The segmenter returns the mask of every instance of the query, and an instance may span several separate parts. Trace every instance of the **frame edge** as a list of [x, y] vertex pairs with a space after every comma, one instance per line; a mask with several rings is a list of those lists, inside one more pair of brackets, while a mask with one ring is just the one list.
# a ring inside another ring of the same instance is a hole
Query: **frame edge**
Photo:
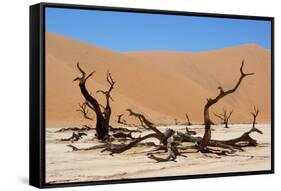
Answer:
[[34, 186], [38, 188], [42, 188], [42, 177], [41, 175], [42, 171], [41, 167], [42, 163], [41, 157], [41, 138], [40, 133], [41, 135], [40, 116], [41, 112], [40, 105], [40, 82], [39, 84], [40, 78], [40, 61], [41, 41], [40, 43], [41, 34], [40, 30], [41, 26], [41, 16], [40, 18], [41, 13], [40, 4], [36, 4], [29, 7], [29, 52], [30, 50], [29, 57], [29, 87], [30, 85], [29, 92], [29, 104], [30, 102], [29, 109], [29, 185]]

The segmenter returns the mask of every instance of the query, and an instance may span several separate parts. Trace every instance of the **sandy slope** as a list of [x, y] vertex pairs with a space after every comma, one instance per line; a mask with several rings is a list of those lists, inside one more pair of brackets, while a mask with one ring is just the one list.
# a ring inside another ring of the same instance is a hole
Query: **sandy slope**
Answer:
[[[105, 152], [100, 154], [100, 150], [72, 152], [70, 148], [66, 146], [70, 142], [60, 142], [59, 139], [70, 137], [72, 132], [54, 133], [58, 128], [48, 128], [46, 134], [47, 143], [46, 146], [46, 183], [53, 183], [90, 181], [136, 178], [153, 177], [183, 175], [206, 174], [216, 173], [249, 171], [270, 170], [271, 165], [270, 144], [270, 125], [259, 124], [258, 128], [264, 132], [263, 136], [254, 132], [251, 136], [257, 140], [259, 144], [257, 147], [249, 147], [245, 148], [245, 152], [238, 152], [230, 156], [219, 156], [211, 154], [193, 153], [186, 153], [187, 158], [182, 157], [178, 157], [176, 162], [172, 162], [157, 163], [146, 156], [147, 152], [155, 148], [143, 147], [139, 147], [131, 149], [121, 154], [116, 154], [112, 156]], [[213, 138], [221, 140], [229, 139], [237, 137], [250, 128], [250, 125], [231, 125], [230, 129], [226, 129], [221, 126], [214, 126]], [[92, 140], [94, 132], [87, 132], [88, 136], [73, 144], [80, 148], [89, 147], [100, 143]], [[196, 130], [201, 137], [203, 133], [203, 126], [193, 126], [189, 129]], [[168, 126], [171, 128], [184, 132], [184, 126]], [[168, 127], [158, 128], [164, 130]], [[136, 133], [132, 136], [138, 136]], [[150, 139], [149, 141], [154, 141], [154, 139]]]
[[[250, 77], [244, 81], [240, 88], [233, 96], [229, 96], [213, 109], [218, 112], [223, 108], [234, 109], [233, 122], [251, 122], [249, 112], [255, 104], [262, 110], [258, 122], [270, 122], [270, 51], [255, 45], [244, 45], [212, 51], [196, 53], [163, 51], [120, 53], [115, 52], [95, 46], [90, 45], [58, 35], [51, 33], [46, 34], [46, 100], [47, 126], [52, 127], [81, 125], [89, 122], [83, 120], [81, 115], [76, 111], [78, 102], [83, 101], [76, 83], [71, 81], [78, 75], [75, 65], [78, 60], [82, 67], [88, 72], [95, 70], [95, 74], [88, 82], [88, 88], [94, 95], [97, 89], [106, 88], [106, 71], [110, 70], [117, 83], [113, 93], [114, 101], [112, 105], [114, 122], [117, 114], [124, 113], [126, 108], [132, 108], [147, 115], [154, 121], [158, 123], [173, 123], [175, 118], [184, 123], [184, 114], [188, 112], [192, 121], [202, 122], [202, 111], [207, 97], [217, 95], [217, 87], [221, 85], [227, 89], [233, 86], [239, 76], [239, 69], [242, 59], [246, 61], [245, 70], [255, 72], [255, 76]], [[100, 95], [98, 100], [105, 100]]]

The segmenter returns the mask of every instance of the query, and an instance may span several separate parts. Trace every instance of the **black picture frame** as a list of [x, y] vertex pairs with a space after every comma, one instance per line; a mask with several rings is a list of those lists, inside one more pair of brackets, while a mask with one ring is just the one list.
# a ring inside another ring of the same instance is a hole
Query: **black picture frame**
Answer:
[[[274, 173], [274, 17], [266, 17], [243, 15], [220, 14], [208, 13], [201, 13], [177, 11], [128, 8], [95, 6], [51, 3], [40, 3], [35, 5], [30, 6], [30, 130], [29, 128], [30, 134], [29, 173], [29, 181], [30, 185], [40, 188], [67, 187], [70, 186], [98, 185], [103, 184], [130, 183], [135, 182], [162, 181], [182, 179], [219, 177], [236, 176], [249, 175], [266, 174], [270, 174]], [[178, 15], [223, 18], [232, 18], [271, 21], [271, 169], [269, 170], [242, 172], [235, 172], [211, 174], [178, 176], [130, 179], [114, 180], [107, 180], [92, 182], [61, 183], [59, 184], [46, 184], [45, 180], [45, 104], [45, 8], [50, 7], [73, 9], [80, 9], [95, 10], [110, 11], [127, 12]]]

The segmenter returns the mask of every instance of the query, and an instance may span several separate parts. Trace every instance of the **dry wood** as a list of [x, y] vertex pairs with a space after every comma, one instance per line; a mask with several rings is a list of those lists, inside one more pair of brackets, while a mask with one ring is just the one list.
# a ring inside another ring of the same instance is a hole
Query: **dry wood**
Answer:
[[57, 132], [74, 131], [88, 131], [94, 129], [90, 127], [91, 126], [85, 125], [81, 128], [76, 127], [66, 128], [62, 128], [56, 131]]
[[228, 113], [224, 108], [223, 113], [224, 114], [218, 114], [214, 113], [214, 115], [218, 118], [222, 120], [222, 122], [225, 126], [225, 128], [229, 128], [228, 124], [229, 122], [229, 120], [233, 112], [233, 110]]
[[109, 72], [107, 73], [107, 77], [106, 79], [110, 86], [108, 90], [107, 91], [99, 90], [96, 92], [100, 92], [104, 94], [106, 99], [106, 105], [102, 111], [101, 107], [102, 107], [100, 103], [96, 100], [96, 98], [92, 96], [89, 92], [86, 87], [86, 83], [89, 78], [95, 73], [93, 72], [89, 73], [91, 74], [86, 75], [86, 74], [82, 68], [80, 66], [78, 62], [77, 64], [77, 68], [80, 72], [82, 77], [78, 77], [73, 80], [75, 81], [79, 81], [79, 87], [82, 94], [86, 101], [85, 103], [89, 108], [95, 112], [96, 116], [96, 134], [98, 139], [103, 140], [108, 139], [109, 133], [108, 135], [109, 128], [109, 124], [111, 113], [110, 101], [108, 100], [113, 100], [110, 94], [113, 89], [115, 82]]
[[187, 112], [185, 115], [187, 120], [187, 125], [190, 126], [193, 124], [190, 122], [189, 114], [188, 116]]
[[89, 117], [88, 114], [89, 110], [87, 108], [87, 102], [83, 102], [85, 103], [79, 104], [79, 109], [77, 109], [77, 111], [82, 113], [84, 118], [89, 120], [93, 120], [93, 118]]
[[[158, 162], [176, 161], [177, 157], [180, 156], [187, 157], [182, 153], [188, 153], [188, 149], [196, 150], [191, 152], [213, 153], [219, 155], [231, 155], [238, 150], [243, 152], [243, 147], [250, 146], [257, 146], [257, 141], [250, 136], [251, 133], [256, 132], [262, 134], [262, 132], [255, 127], [257, 117], [259, 113], [259, 109], [256, 106], [252, 112], [253, 120], [252, 128], [237, 138], [226, 140], [215, 140], [211, 139], [211, 125], [213, 124], [209, 114], [209, 109], [220, 100], [224, 97], [235, 92], [240, 85], [243, 79], [247, 76], [253, 75], [255, 73], [244, 73], [243, 69], [244, 65], [244, 61], [243, 60], [240, 69], [240, 77], [237, 83], [232, 89], [226, 91], [221, 87], [217, 87], [220, 91], [218, 95], [214, 98], [209, 98], [204, 108], [204, 119], [205, 131], [203, 137], [197, 136], [193, 136], [197, 133], [195, 131], [191, 131], [186, 127], [186, 133], [176, 132], [168, 128], [163, 132], [160, 131], [154, 123], [149, 120], [142, 114], [135, 112], [131, 109], [127, 109], [129, 115], [137, 118], [143, 128], [144, 128], [153, 132], [144, 136], [140, 135], [136, 138], [132, 136], [132, 132], [142, 132], [135, 130], [131, 130], [127, 128], [112, 128], [109, 124], [111, 113], [110, 100], [113, 101], [113, 100], [110, 94], [114, 87], [115, 83], [108, 71], [107, 76], [107, 81], [110, 87], [107, 91], [102, 90], [98, 90], [97, 93], [101, 93], [105, 95], [106, 101], [106, 105], [102, 106], [94, 97], [90, 95], [85, 86], [87, 79], [92, 76], [93, 72], [86, 76], [86, 74], [77, 63], [77, 67], [83, 76], [75, 79], [79, 81], [79, 86], [82, 94], [86, 100], [85, 104], [80, 105], [80, 113], [81, 111], [86, 119], [88, 112], [87, 107], [95, 112], [97, 117], [97, 122], [96, 127], [99, 140], [101, 138], [102, 133], [101, 129], [107, 130], [106, 135], [108, 138], [105, 143], [86, 148], [78, 148], [72, 145], [66, 145], [74, 151], [84, 151], [96, 149], [102, 149], [101, 152], [108, 152], [112, 155], [122, 153], [134, 147], [138, 146], [157, 147], [154, 151], [147, 153], [149, 158]], [[223, 114], [215, 114], [215, 116], [222, 120], [226, 127], [228, 127], [228, 123], [233, 111], [229, 112], [229, 114], [225, 109]], [[122, 119], [123, 114], [119, 114], [117, 123], [124, 125], [129, 125], [126, 120]], [[188, 114], [186, 114], [187, 126], [192, 126]], [[156, 139], [160, 142], [142, 142], [148, 139]], [[184, 146], [180, 145], [185, 142], [193, 143], [193, 145]], [[168, 156], [162, 157], [157, 155], [160, 151]], [[124, 141], [120, 143], [116, 144], [112, 142], [113, 140]], [[73, 136], [66, 140], [71, 140], [77, 135]], [[111, 134], [108, 131], [110, 128]]]
[[209, 109], [220, 100], [224, 97], [235, 92], [238, 88], [240, 85], [243, 79], [248, 76], [255, 74], [253, 73], [244, 73], [243, 69], [244, 65], [244, 61], [243, 59], [240, 69], [240, 77], [238, 81], [234, 87], [232, 89], [225, 91], [221, 86], [217, 88], [220, 90], [220, 91], [218, 95], [214, 98], [208, 98], [204, 108], [204, 117], [205, 131], [201, 144], [204, 149], [208, 144], [211, 139], [211, 121], [209, 113]]
[[124, 114], [120, 114], [116, 117], [118, 117], [118, 121], [116, 121], [120, 124], [127, 125], [127, 124], [126, 120], [122, 119], [121, 119], [123, 115]]
[[79, 140], [82, 139], [83, 136], [87, 136], [87, 134], [83, 132], [77, 132], [79, 133], [73, 132], [72, 136], [68, 138], [64, 139], [60, 139], [60, 141], [69, 141], [74, 142]]
[[148, 157], [151, 159], [155, 160], [157, 162], [167, 162], [172, 161], [176, 162], [176, 160], [177, 156], [181, 156], [186, 157], [186, 156], [179, 152], [176, 146], [176, 142], [175, 142], [173, 137], [169, 137], [167, 140], [167, 146], [166, 146], [167, 148], [168, 156], [167, 156], [164, 158], [158, 157], [153, 154], [150, 154], [149, 152]]

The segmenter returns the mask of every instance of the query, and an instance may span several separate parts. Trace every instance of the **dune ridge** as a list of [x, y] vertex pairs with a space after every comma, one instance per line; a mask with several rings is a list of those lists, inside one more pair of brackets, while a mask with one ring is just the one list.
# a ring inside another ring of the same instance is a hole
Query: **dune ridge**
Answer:
[[[86, 72], [96, 71], [92, 78], [88, 80], [86, 87], [104, 103], [103, 96], [95, 93], [99, 89], [106, 89], [108, 86], [106, 82], [106, 72], [109, 70], [116, 81], [116, 86], [112, 93], [114, 100], [112, 104], [112, 123], [116, 125], [117, 115], [122, 113], [126, 114], [126, 109], [131, 108], [143, 113], [154, 122], [164, 124], [173, 124], [175, 119], [180, 122], [185, 122], [185, 113], [189, 113], [192, 123], [203, 123], [203, 108], [207, 98], [216, 96], [218, 92], [217, 87], [221, 85], [225, 89], [232, 88], [239, 77], [239, 68], [243, 59], [245, 60], [245, 71], [255, 72], [255, 75], [245, 79], [237, 91], [223, 100], [213, 108], [213, 112], [220, 113], [223, 108], [234, 111], [230, 123], [250, 123], [252, 119], [250, 113], [254, 105], [258, 106], [261, 112], [257, 122], [264, 123], [270, 123], [271, 110], [270, 105], [271, 91], [270, 76], [271, 58], [270, 51], [254, 44], [248, 44], [205, 52], [148, 51], [120, 53], [96, 46], [88, 44], [53, 33], [47, 32], [46, 37], [46, 119], [47, 127], [61, 127], [88, 124], [93, 122], [84, 120], [81, 114], [77, 112], [78, 104], [84, 100], [76, 83], [72, 80], [79, 75], [75, 65], [79, 61]], [[211, 117], [215, 122], [219, 122], [216, 117]]]

